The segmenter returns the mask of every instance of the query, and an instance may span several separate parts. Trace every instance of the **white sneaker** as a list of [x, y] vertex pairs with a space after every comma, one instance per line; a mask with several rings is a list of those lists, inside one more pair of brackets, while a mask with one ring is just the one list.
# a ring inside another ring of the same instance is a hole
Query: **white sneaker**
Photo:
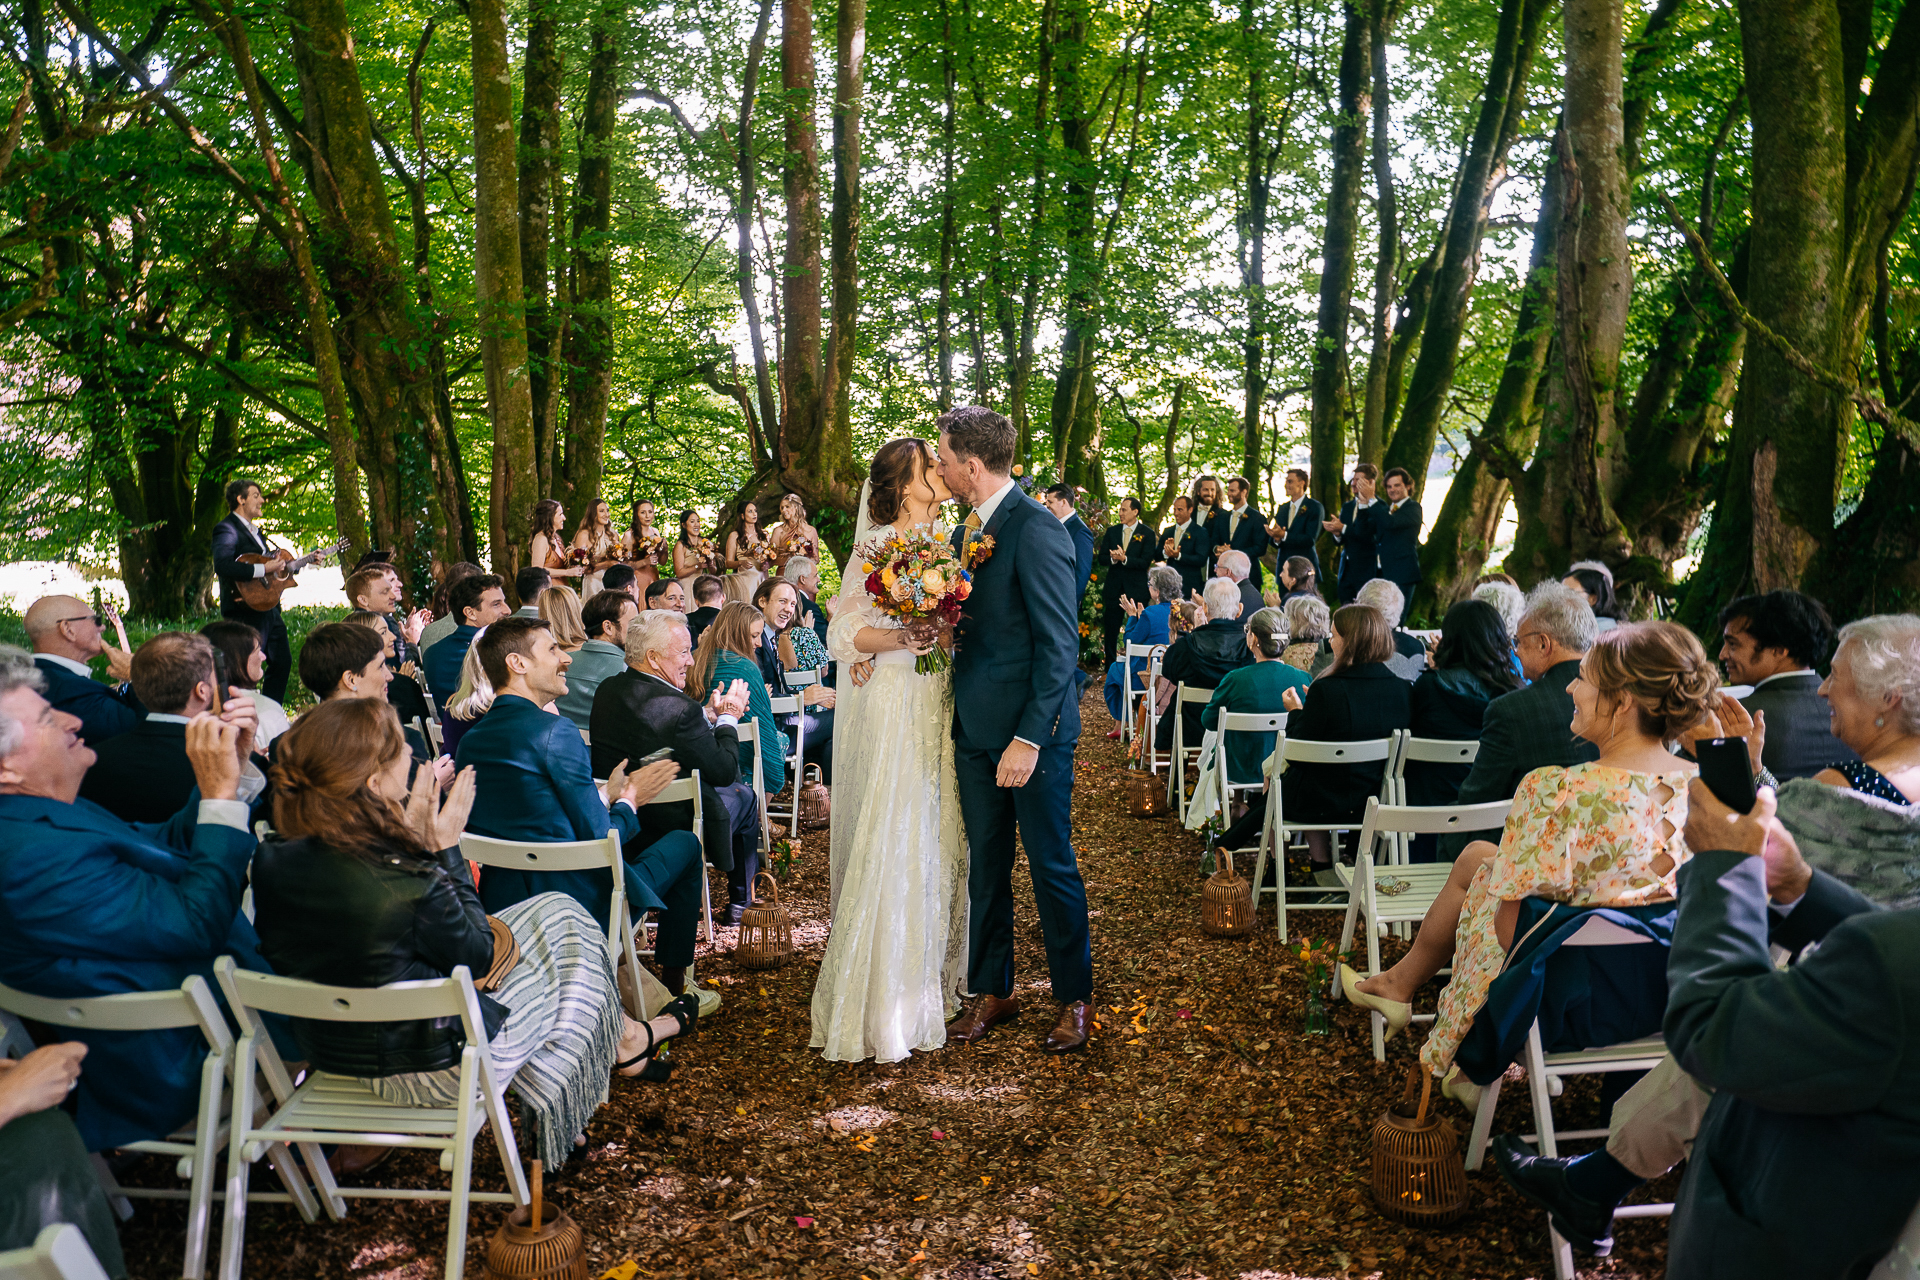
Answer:
[[719, 990], [696, 983], [689, 988], [698, 999], [698, 1018], [705, 1019], [711, 1017], [722, 1007], [723, 999]]

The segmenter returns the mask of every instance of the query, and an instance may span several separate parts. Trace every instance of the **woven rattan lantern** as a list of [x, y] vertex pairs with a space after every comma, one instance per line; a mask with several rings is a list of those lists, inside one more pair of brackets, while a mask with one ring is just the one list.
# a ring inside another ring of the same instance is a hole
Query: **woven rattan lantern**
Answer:
[[488, 1280], [588, 1280], [589, 1268], [581, 1229], [562, 1211], [543, 1212], [543, 1165], [537, 1160], [532, 1163], [532, 1205], [513, 1209], [488, 1244], [484, 1273]]
[[1124, 782], [1129, 815], [1136, 818], [1156, 818], [1170, 811], [1165, 782], [1155, 774], [1142, 771], [1129, 771]]
[[[794, 951], [792, 919], [786, 908], [780, 903], [777, 880], [769, 872], [760, 872], [754, 879], [754, 900], [742, 913], [734, 955], [738, 963], [750, 969], [770, 969], [784, 964]], [[763, 902], [759, 895], [762, 880], [768, 885], [769, 899]]]
[[1219, 849], [1221, 863], [1203, 887], [1202, 908], [1202, 926], [1204, 931], [1215, 936], [1237, 937], [1248, 933], [1253, 926], [1254, 910], [1251, 882], [1235, 872], [1231, 850]]
[[[1373, 1129], [1371, 1183], [1374, 1200], [1384, 1215], [1411, 1226], [1440, 1226], [1459, 1218], [1467, 1207], [1467, 1186], [1457, 1133], [1451, 1123], [1429, 1113], [1433, 1077], [1417, 1065], [1410, 1068], [1404, 1097], [1381, 1116]], [[1418, 1104], [1414, 1100], [1416, 1075], [1420, 1081]]]

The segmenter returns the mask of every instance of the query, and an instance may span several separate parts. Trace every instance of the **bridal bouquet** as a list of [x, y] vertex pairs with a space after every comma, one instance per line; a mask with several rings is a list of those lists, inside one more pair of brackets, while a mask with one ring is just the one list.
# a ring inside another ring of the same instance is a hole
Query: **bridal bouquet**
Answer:
[[[956, 623], [971, 589], [971, 576], [949, 543], [921, 527], [874, 540], [857, 552], [868, 575], [864, 587], [880, 610], [909, 624], [925, 621]], [[946, 651], [937, 646], [930, 652], [916, 658], [915, 671], [924, 674], [946, 670], [952, 663]]]

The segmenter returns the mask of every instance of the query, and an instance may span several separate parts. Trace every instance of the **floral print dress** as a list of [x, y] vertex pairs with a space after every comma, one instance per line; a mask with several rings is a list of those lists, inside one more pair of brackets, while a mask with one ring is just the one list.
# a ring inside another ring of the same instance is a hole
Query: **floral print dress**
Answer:
[[1440, 994], [1436, 1021], [1421, 1051], [1421, 1060], [1434, 1075], [1444, 1075], [1508, 955], [1498, 939], [1494, 920], [1501, 903], [1535, 896], [1579, 907], [1644, 905], [1673, 899], [1677, 868], [1691, 856], [1682, 836], [1690, 769], [1650, 775], [1589, 762], [1567, 767], [1541, 767], [1522, 778], [1496, 854], [1475, 872], [1457, 926], [1452, 979]]

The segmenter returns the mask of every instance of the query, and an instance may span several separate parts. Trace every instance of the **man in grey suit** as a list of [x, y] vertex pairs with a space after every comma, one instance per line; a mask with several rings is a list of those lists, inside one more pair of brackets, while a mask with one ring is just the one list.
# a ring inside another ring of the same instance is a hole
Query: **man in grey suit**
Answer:
[[[1496, 1158], [1507, 1181], [1553, 1214], [1555, 1226], [1585, 1252], [1606, 1252], [1613, 1208], [1641, 1176], [1657, 1175], [1692, 1149], [1670, 1231], [1667, 1274], [1672, 1279], [1804, 1280], [1864, 1276], [1891, 1250], [1920, 1195], [1920, 1034], [1908, 1012], [1920, 1006], [1920, 909], [1883, 911], [1838, 880], [1809, 866], [1775, 814], [1774, 796], [1764, 789], [1751, 815], [1734, 814], [1697, 780], [1690, 784], [1686, 839], [1696, 856], [1679, 870], [1680, 910], [1669, 963], [1670, 995], [1664, 1028], [1672, 1056], [1616, 1104], [1607, 1150], [1567, 1161], [1534, 1157], [1509, 1136], [1497, 1140]], [[1770, 943], [1801, 954], [1787, 971], [1774, 968]]]
[[1856, 760], [1856, 754], [1832, 735], [1829, 706], [1817, 693], [1822, 679], [1814, 668], [1830, 656], [1836, 631], [1826, 609], [1815, 599], [1797, 591], [1784, 589], [1737, 598], [1720, 612], [1723, 637], [1720, 658], [1730, 683], [1754, 687], [1741, 705], [1758, 719], [1764, 713], [1765, 737], [1762, 757], [1767, 768], [1781, 781], [1813, 775], [1834, 764]]
[[[1552, 580], [1534, 588], [1515, 635], [1515, 647], [1529, 685], [1491, 700], [1485, 713], [1477, 756], [1455, 802], [1466, 805], [1511, 798], [1525, 774], [1544, 766], [1568, 766], [1598, 758], [1598, 748], [1570, 731], [1575, 708], [1567, 689], [1597, 634], [1595, 616], [1584, 595]], [[1440, 836], [1440, 857], [1451, 861], [1475, 835], [1469, 832]]]

